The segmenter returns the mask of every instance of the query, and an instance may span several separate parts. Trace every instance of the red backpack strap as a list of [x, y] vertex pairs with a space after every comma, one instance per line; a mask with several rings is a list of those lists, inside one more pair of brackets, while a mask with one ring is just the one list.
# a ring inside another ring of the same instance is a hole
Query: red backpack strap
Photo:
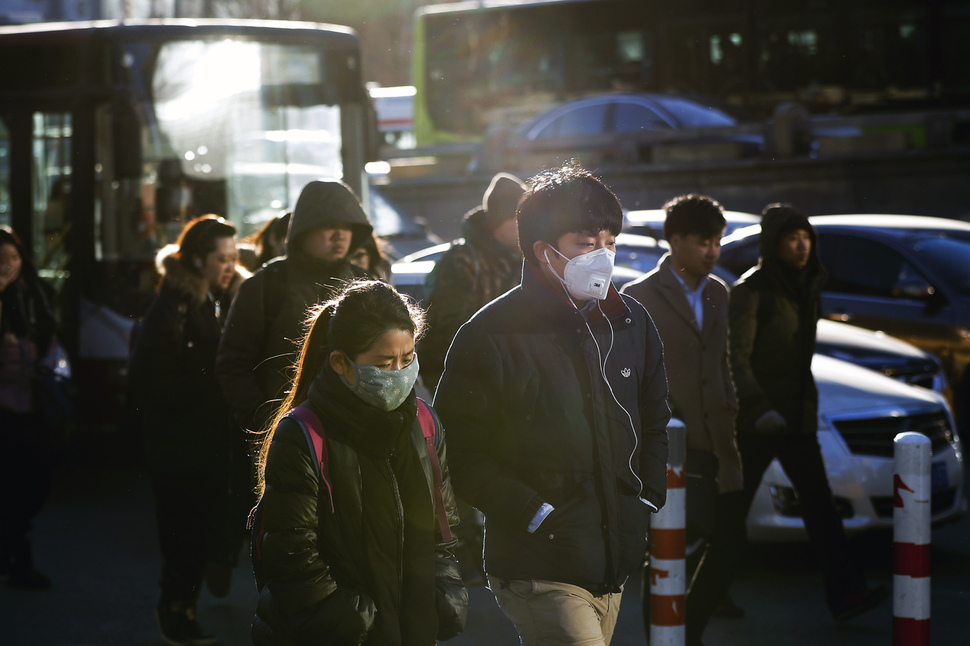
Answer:
[[331, 513], [335, 512], [332, 486], [330, 481], [328, 451], [327, 445], [323, 428], [318, 416], [307, 406], [301, 405], [290, 410], [286, 416], [295, 419], [301, 426], [308, 442], [314, 462], [318, 465], [321, 477], [328, 492]]
[[437, 426], [435, 418], [428, 404], [424, 400], [417, 398], [417, 415], [427, 446], [429, 457], [431, 462], [434, 480], [434, 493], [436, 514], [438, 519], [443, 542], [451, 542], [454, 538], [448, 521], [442, 493], [442, 486], [443, 482], [442, 471], [436, 448], [437, 432]]

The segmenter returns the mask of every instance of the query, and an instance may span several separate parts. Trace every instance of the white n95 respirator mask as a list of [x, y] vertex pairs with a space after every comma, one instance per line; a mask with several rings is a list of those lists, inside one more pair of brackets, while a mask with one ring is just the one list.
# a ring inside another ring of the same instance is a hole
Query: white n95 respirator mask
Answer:
[[[567, 260], [562, 277], [556, 275], [572, 297], [578, 300], [586, 301], [591, 299], [602, 300], [607, 296], [612, 276], [615, 258], [615, 253], [607, 248], [600, 248]], [[567, 257], [553, 247], [555, 252], [564, 258]], [[545, 259], [549, 262], [548, 255], [544, 251]]]

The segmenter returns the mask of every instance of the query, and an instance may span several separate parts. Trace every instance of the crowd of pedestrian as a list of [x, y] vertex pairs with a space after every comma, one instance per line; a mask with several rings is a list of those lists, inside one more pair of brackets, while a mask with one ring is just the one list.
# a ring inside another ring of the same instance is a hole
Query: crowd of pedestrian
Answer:
[[[195, 615], [200, 591], [223, 597], [248, 535], [259, 599], [251, 636], [259, 646], [321, 643], [430, 646], [462, 632], [470, 601], [466, 586], [486, 583], [525, 646], [610, 643], [625, 588], [643, 584], [645, 618], [649, 624], [649, 586], [642, 580], [651, 515], [666, 504], [667, 423], [675, 416], [686, 425], [687, 469], [698, 485], [688, 491], [688, 540], [697, 548], [687, 591], [686, 644], [697, 646], [711, 617], [725, 608], [742, 617], [728, 595], [746, 544], [745, 520], [765, 468], [777, 457], [791, 479], [824, 579], [825, 598], [835, 620], [845, 620], [881, 604], [888, 590], [869, 587], [851, 555], [824, 471], [816, 435], [818, 397], [810, 369], [824, 273], [810, 221], [790, 205], [772, 204], [763, 211], [759, 265], [730, 287], [712, 275], [725, 225], [721, 204], [704, 195], [682, 195], [664, 205], [668, 251], [655, 270], [617, 291], [611, 277], [624, 210], [612, 191], [590, 172], [568, 164], [523, 181], [505, 173], [494, 176], [479, 206], [462, 218], [463, 239], [452, 244], [429, 279], [426, 310], [394, 289], [381, 246], [355, 194], [339, 181], [312, 181], [303, 189], [293, 210], [266, 222], [246, 263], [233, 226], [214, 214], [195, 219], [157, 257], [159, 291], [138, 332], [130, 367], [129, 399], [142, 433], [153, 489], [161, 562], [156, 620], [166, 644], [216, 644]], [[31, 389], [57, 334], [50, 292], [34, 271], [15, 233], [0, 227], [0, 430], [4, 445], [0, 571], [11, 587], [47, 588], [51, 580], [34, 568], [27, 533], [51, 486], [44, 428]], [[433, 404], [416, 396], [418, 384], [433, 394]]]

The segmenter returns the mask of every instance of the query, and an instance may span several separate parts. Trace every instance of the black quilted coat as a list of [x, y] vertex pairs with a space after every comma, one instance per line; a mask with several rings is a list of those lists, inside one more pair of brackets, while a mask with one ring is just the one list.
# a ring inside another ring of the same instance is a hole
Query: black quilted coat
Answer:
[[[650, 509], [638, 496], [660, 509], [666, 498], [667, 423], [670, 417], [660, 335], [640, 303], [611, 289], [602, 307], [607, 319], [590, 313], [589, 330], [582, 315], [560, 296], [548, 289], [526, 262], [522, 285], [491, 302], [462, 327], [450, 349], [434, 405], [447, 426], [457, 494], [485, 514], [485, 564], [488, 574], [502, 578], [548, 580], [583, 586], [597, 594], [616, 590], [641, 566]], [[556, 507], [534, 534], [526, 531], [531, 519], [544, 501]]]
[[[261, 589], [252, 635], [256, 646], [297, 644], [398, 646], [430, 646], [461, 633], [467, 613], [468, 597], [452, 550], [456, 541], [443, 541], [434, 507], [433, 473], [426, 442], [416, 416], [416, 398], [413, 393], [399, 408], [386, 414], [356, 398], [326, 366], [311, 387], [308, 404], [321, 420], [327, 444], [331, 489], [327, 488], [310, 456], [309, 443], [298, 422], [285, 418], [276, 428], [266, 465], [266, 487], [260, 506], [254, 544], [254, 564]], [[443, 476], [442, 495], [450, 525], [457, 525], [458, 519], [448, 468], [443, 431], [438, 424], [437, 451]]]

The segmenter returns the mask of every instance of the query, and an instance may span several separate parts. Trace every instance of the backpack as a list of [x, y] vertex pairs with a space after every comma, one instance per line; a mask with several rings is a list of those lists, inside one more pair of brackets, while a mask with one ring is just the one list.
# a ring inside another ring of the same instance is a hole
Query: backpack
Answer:
[[[434, 483], [434, 505], [442, 537], [445, 542], [451, 542], [454, 538], [449, 525], [442, 495], [442, 472], [436, 449], [438, 432], [437, 424], [431, 409], [423, 399], [417, 398], [417, 416], [427, 448], [432, 467]], [[327, 490], [331, 514], [335, 511], [332, 485], [329, 469], [330, 464], [324, 429], [318, 417], [309, 407], [301, 405], [294, 408], [286, 414], [300, 425], [307, 440], [311, 455], [319, 468], [322, 481]], [[261, 563], [262, 557], [262, 541], [265, 529], [260, 500], [253, 511], [252, 520], [252, 560], [257, 587], [260, 591], [264, 586]]]

